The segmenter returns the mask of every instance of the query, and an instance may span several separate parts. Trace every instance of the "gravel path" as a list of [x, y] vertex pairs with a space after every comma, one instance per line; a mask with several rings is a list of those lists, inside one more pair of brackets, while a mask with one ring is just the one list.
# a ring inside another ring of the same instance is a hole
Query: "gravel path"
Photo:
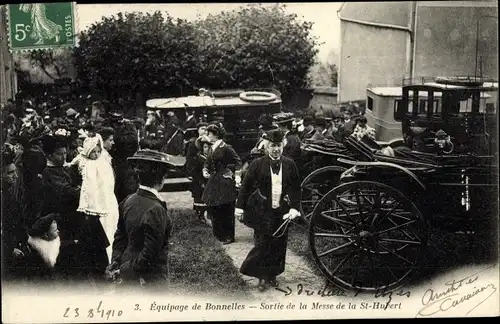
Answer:
[[[302, 257], [298, 256], [289, 249], [287, 251], [285, 272], [277, 278], [281, 289], [285, 290], [289, 287], [295, 292], [299, 283], [308, 288], [317, 291], [324, 287], [325, 279], [314, 274], [312, 270]], [[228, 245], [224, 246], [225, 251], [232, 259], [235, 267], [239, 269], [246, 256], [253, 246], [253, 230], [236, 221], [236, 242]], [[167, 203], [169, 209], [192, 209], [192, 200], [190, 192], [186, 192], [161, 193]], [[265, 292], [259, 292], [257, 288], [258, 279], [242, 275], [242, 277], [251, 288], [252, 296], [262, 302], [276, 301], [277, 298], [285, 296], [285, 293], [274, 289], [270, 289]]]

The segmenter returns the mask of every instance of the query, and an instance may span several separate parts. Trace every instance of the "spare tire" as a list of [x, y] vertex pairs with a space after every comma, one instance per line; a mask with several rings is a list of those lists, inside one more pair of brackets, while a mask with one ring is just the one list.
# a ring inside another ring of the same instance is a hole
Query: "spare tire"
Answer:
[[436, 77], [435, 82], [436, 80], [436, 83], [449, 85], [464, 86], [475, 87], [482, 86], [484, 82], [482, 78], [481, 77], [467, 76], [462, 77], [456, 76], [458, 77]]
[[276, 94], [268, 92], [254, 91], [245, 91], [247, 92], [242, 92], [239, 96], [240, 99], [244, 101], [251, 102], [270, 102], [275, 100], [278, 98]]

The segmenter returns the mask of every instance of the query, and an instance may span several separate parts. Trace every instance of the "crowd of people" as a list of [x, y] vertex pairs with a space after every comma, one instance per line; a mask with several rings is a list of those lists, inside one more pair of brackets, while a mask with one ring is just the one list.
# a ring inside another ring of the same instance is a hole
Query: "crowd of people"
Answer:
[[338, 140], [345, 136], [375, 136], [366, 123], [366, 118], [348, 109], [342, 114], [337, 113], [330, 117], [297, 114], [261, 115], [257, 143], [252, 151], [262, 155], [246, 166], [233, 147], [224, 141], [226, 133], [223, 123], [198, 121], [193, 110], [186, 109], [183, 122], [170, 110], [165, 117], [157, 110], [148, 110], [145, 119], [127, 120], [117, 111], [94, 117], [71, 108], [66, 109], [61, 116], [44, 115], [40, 107], [24, 104], [3, 110], [2, 127], [2, 252], [4, 264], [4, 278], [30, 280], [53, 278], [89, 278], [96, 280], [114, 278], [118, 272], [121, 279], [143, 284], [161, 281], [167, 277], [168, 240], [172, 226], [166, 207], [159, 193], [172, 167], [168, 156], [185, 155], [185, 172], [190, 179], [194, 210], [200, 219], [210, 218], [214, 236], [223, 244], [235, 243], [235, 217], [243, 221], [243, 214], [255, 188], [260, 188], [261, 196], [267, 197], [262, 215], [268, 215], [268, 222], [261, 218], [255, 229], [255, 248], [250, 252], [241, 269], [242, 273], [259, 278], [259, 290], [276, 284], [276, 276], [283, 272], [286, 247], [286, 235], [276, 237], [272, 235], [283, 220], [299, 217], [300, 177], [295, 160], [301, 156], [301, 143], [305, 141]]

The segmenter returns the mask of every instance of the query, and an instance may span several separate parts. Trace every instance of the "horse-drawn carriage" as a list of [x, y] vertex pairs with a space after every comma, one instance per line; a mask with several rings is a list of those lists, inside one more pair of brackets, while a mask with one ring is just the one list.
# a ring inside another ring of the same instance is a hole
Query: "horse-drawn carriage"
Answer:
[[[497, 220], [498, 174], [498, 154], [496, 150], [496, 110], [480, 110], [479, 102], [482, 92], [488, 91], [479, 80], [439, 79], [431, 83], [403, 86], [403, 99], [394, 115], [401, 121], [406, 145], [384, 151], [384, 147], [366, 138], [360, 141], [350, 136], [340, 145], [306, 145], [305, 148], [328, 157], [331, 163], [313, 172], [303, 180], [302, 210], [309, 222], [309, 241], [313, 257], [323, 274], [334, 284], [342, 288], [372, 291], [381, 289], [390, 290], [403, 285], [417, 267], [426, 251], [429, 226], [437, 226], [452, 232], [460, 230], [472, 232], [493, 244]], [[419, 92], [426, 92], [431, 104], [418, 104]], [[443, 102], [437, 107], [432, 99], [438, 91]]]

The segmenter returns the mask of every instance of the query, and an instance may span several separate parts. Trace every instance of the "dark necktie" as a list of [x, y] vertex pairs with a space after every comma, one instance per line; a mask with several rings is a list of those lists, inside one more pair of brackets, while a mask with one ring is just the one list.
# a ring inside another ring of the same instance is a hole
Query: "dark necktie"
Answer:
[[278, 159], [276, 160], [271, 160], [271, 168], [273, 173], [275, 174], [279, 174], [281, 163], [282, 162]]

